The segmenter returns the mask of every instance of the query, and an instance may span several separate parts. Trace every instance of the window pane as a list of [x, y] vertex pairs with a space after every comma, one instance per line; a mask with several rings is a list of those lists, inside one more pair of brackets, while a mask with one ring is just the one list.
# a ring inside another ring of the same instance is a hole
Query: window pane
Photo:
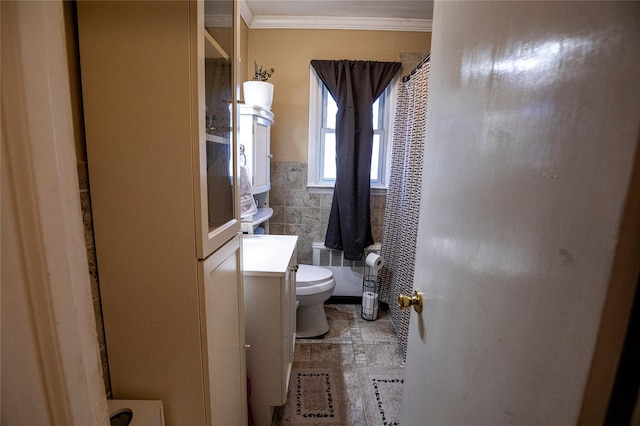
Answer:
[[370, 179], [374, 181], [378, 181], [380, 174], [380, 134], [374, 134], [373, 139], [371, 166]]
[[332, 133], [327, 132], [323, 134], [324, 139], [322, 156], [323, 160], [322, 174], [321, 179], [326, 180], [336, 180], [336, 152], [335, 133], [331, 132]]
[[379, 112], [380, 100], [380, 99], [383, 95], [380, 96], [374, 103], [372, 107], [373, 125], [373, 129], [376, 130], [380, 128]]
[[326, 115], [325, 122], [327, 128], [336, 129], [336, 124], [337, 104], [333, 98], [328, 92], [326, 88], [323, 89], [326, 95]]
[[[313, 98], [315, 102], [310, 103], [310, 109], [315, 115], [314, 121], [315, 137], [310, 135], [309, 146], [309, 164], [314, 163], [313, 170], [310, 165], [310, 173], [316, 176], [309, 176], [309, 185], [321, 187], [332, 185], [335, 181], [337, 173], [336, 166], [336, 136], [335, 132], [337, 111], [337, 106], [333, 98], [317, 76], [317, 88]], [[372, 106], [372, 121], [374, 133], [373, 139], [371, 169], [370, 176], [372, 186], [379, 187], [386, 184], [385, 179], [388, 150], [386, 146], [387, 138], [386, 123], [389, 105], [385, 97], [390, 94], [386, 89]]]

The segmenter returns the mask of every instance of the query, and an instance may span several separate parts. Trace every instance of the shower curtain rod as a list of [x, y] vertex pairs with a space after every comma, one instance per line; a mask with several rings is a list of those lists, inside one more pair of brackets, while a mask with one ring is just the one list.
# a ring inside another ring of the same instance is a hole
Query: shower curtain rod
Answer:
[[430, 61], [430, 52], [426, 57], [422, 59], [416, 67], [407, 75], [403, 77], [402, 81], [405, 83], [410, 80], [411, 76], [415, 74], [415, 72], [419, 69], [426, 63]]

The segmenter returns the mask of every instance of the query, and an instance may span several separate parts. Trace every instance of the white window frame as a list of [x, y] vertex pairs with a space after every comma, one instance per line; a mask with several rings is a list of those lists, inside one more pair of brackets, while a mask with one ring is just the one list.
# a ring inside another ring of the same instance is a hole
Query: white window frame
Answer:
[[[333, 192], [334, 182], [320, 179], [323, 156], [321, 152], [322, 146], [322, 140], [321, 135], [322, 131], [323, 97], [324, 84], [315, 71], [310, 65], [309, 108], [308, 156], [308, 174], [307, 187], [310, 192], [319, 193]], [[383, 120], [385, 124], [384, 139], [380, 151], [382, 157], [381, 176], [380, 180], [371, 183], [372, 194], [385, 194], [388, 187], [390, 165], [397, 94], [399, 77], [395, 77], [388, 86]]]

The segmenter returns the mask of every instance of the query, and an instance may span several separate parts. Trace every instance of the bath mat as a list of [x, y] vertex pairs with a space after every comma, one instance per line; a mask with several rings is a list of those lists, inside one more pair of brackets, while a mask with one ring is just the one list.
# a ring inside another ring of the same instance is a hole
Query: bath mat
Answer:
[[404, 383], [402, 370], [390, 369], [391, 370], [367, 374], [364, 379], [363, 388], [363, 398], [365, 405], [367, 419], [373, 424], [388, 426], [395, 426], [399, 425], [401, 405], [401, 401]]
[[345, 425], [350, 423], [345, 401], [344, 380], [341, 373], [336, 373], [333, 369], [325, 368], [299, 368], [292, 370], [287, 401], [281, 422], [282, 425], [293, 425], [297, 424], [308, 425]]

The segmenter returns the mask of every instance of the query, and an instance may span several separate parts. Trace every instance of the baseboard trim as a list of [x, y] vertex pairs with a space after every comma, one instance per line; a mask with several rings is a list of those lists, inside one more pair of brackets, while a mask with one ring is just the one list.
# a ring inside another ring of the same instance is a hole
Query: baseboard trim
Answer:
[[[361, 305], [362, 298], [358, 296], [331, 296], [324, 304], [350, 304]], [[384, 302], [380, 302], [379, 309], [385, 311], [389, 311], [389, 305]]]
[[324, 303], [329, 304], [355, 304], [360, 305], [362, 301], [362, 297], [360, 296], [332, 296]]

